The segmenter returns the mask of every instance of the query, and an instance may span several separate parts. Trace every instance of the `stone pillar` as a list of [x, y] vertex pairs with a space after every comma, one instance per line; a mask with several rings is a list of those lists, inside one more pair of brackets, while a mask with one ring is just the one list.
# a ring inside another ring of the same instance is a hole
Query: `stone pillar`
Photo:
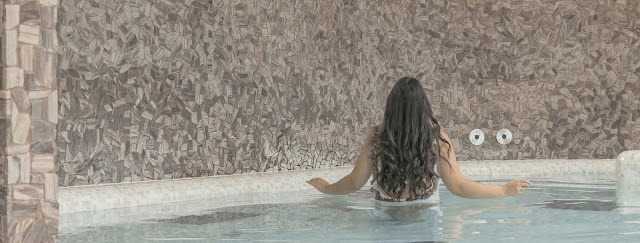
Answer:
[[57, 242], [58, 220], [57, 185], [55, 154], [55, 139], [57, 119], [57, 104], [58, 100], [56, 79], [57, 59], [55, 52], [56, 42], [55, 25], [57, 17], [58, 0], [1, 0], [0, 7], [2, 17], [0, 61], [0, 67], [2, 74], [0, 85], [0, 148], [2, 159], [1, 200], [0, 214], [2, 218], [0, 226], [0, 242]]
[[618, 155], [616, 162], [616, 191], [617, 203], [620, 208], [620, 212], [625, 213], [640, 213], [640, 150], [635, 150], [633, 151], [626, 151]]

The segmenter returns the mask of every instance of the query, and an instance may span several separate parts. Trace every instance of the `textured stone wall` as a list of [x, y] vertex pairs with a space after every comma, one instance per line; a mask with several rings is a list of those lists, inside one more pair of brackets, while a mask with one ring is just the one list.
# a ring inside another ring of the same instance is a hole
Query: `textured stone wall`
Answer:
[[58, 225], [57, 180], [55, 157], [55, 146], [56, 124], [58, 120], [58, 97], [56, 77], [57, 58], [55, 53], [56, 41], [55, 25], [58, 0], [25, 1], [11, 0], [0, 1], [1, 25], [1, 58], [0, 67], [2, 75], [0, 85], [0, 145], [2, 168], [2, 176], [0, 188], [2, 204], [0, 208], [0, 242], [53, 242], [57, 239]]
[[[239, 1], [63, 0], [59, 9], [58, 40], [59, 121], [57, 137], [60, 185], [65, 186], [324, 167], [352, 163], [370, 126], [381, 121], [386, 97], [395, 81], [403, 76], [413, 76], [422, 81], [444, 129], [450, 134], [460, 160], [488, 159], [613, 158], [621, 151], [640, 148], [640, 47], [640, 5], [635, 1], [376, 1]], [[514, 134], [513, 143], [503, 146], [490, 138], [480, 147], [472, 146], [467, 137], [473, 128], [480, 128], [492, 139], [500, 128], [509, 128]]]

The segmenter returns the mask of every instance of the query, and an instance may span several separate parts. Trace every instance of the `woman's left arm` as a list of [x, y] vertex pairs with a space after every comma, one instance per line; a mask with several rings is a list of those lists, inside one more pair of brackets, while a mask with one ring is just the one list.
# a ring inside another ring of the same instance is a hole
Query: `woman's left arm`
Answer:
[[334, 184], [330, 184], [321, 178], [314, 178], [306, 182], [312, 185], [322, 193], [334, 195], [345, 195], [357, 191], [363, 187], [371, 176], [370, 167], [370, 161], [368, 157], [369, 145], [371, 135], [370, 131], [366, 138], [357, 161], [355, 166], [350, 174], [344, 177]]

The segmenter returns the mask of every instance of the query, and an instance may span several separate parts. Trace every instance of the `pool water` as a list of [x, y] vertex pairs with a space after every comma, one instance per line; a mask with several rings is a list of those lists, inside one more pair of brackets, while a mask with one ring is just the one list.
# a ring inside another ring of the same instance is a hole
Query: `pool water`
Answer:
[[[533, 185], [521, 195], [507, 198], [472, 200], [453, 196], [441, 183], [439, 204], [407, 204], [395, 206], [376, 204], [368, 187], [348, 196], [326, 196], [312, 189], [298, 192], [245, 194], [219, 199], [199, 200], [169, 204], [93, 212], [88, 212], [60, 215], [59, 242], [165, 242], [169, 241], [190, 242], [349, 242], [354, 241], [377, 242], [415, 242], [434, 241], [477, 242], [509, 241], [538, 242], [580, 242], [602, 240], [613, 242], [640, 241], [640, 214], [616, 206], [615, 182], [610, 176], [599, 178], [568, 177], [530, 179]], [[491, 184], [503, 184], [507, 179], [479, 180]]]

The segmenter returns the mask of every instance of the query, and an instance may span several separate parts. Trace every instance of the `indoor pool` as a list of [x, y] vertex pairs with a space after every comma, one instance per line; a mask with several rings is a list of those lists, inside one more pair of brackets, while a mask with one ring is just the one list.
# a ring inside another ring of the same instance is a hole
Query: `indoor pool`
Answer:
[[[566, 176], [550, 178], [529, 178], [533, 184], [524, 194], [508, 198], [476, 200], [458, 198], [441, 186], [439, 204], [412, 204], [393, 206], [376, 204], [368, 187], [348, 196], [325, 196], [312, 189], [290, 193], [274, 193], [244, 194], [220, 199], [200, 200], [160, 205], [60, 215], [59, 242], [154, 242], [177, 241], [204, 242], [212, 241], [259, 242], [348, 242], [355, 241], [378, 242], [414, 242], [431, 241], [486, 242], [515, 240], [529, 242], [581, 242], [601, 239], [613, 242], [639, 241], [640, 237], [640, 215], [636, 209], [617, 207], [614, 176]], [[479, 180], [491, 184], [504, 183], [506, 179]]]

